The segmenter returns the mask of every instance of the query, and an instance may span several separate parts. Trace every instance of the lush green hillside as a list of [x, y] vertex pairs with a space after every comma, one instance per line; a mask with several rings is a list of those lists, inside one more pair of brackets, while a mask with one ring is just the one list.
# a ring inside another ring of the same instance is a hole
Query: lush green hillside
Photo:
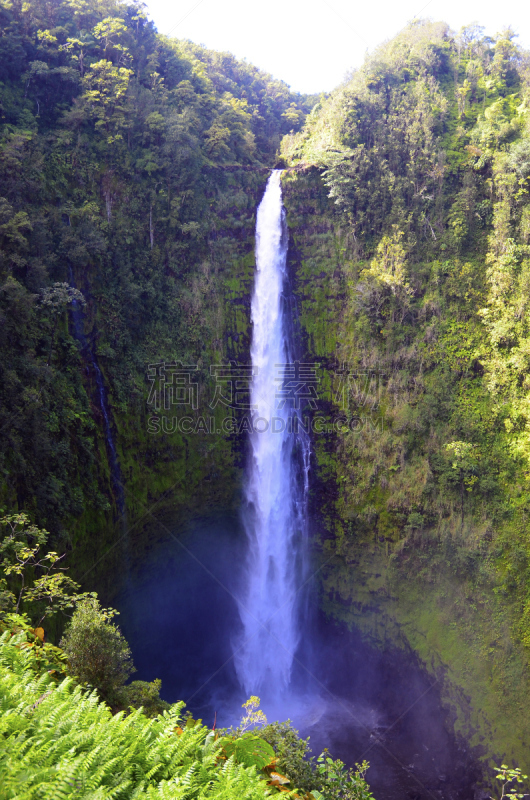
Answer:
[[323, 364], [323, 374], [341, 395], [340, 374], [346, 375], [346, 405], [323, 405], [320, 410], [345, 421], [340, 432], [315, 438], [319, 475], [314, 507], [320, 517], [322, 554], [333, 559], [324, 569], [323, 604], [331, 615], [369, 631], [380, 643], [395, 640], [414, 646], [444, 686], [459, 727], [485, 756], [513, 757], [527, 767], [530, 738], [528, 723], [530, 632], [529, 557], [529, 403], [530, 148], [528, 55], [519, 51], [509, 30], [492, 41], [473, 27], [454, 37], [443, 24], [416, 23], [373, 54], [361, 69], [312, 112], [302, 133], [284, 139], [283, 153], [298, 170], [284, 180], [293, 245], [290, 258], [298, 280], [307, 355]]
[[[98, 551], [117, 537], [112, 528], [126, 507], [130, 526], [168, 492], [173, 508], [230, 503], [236, 486], [238, 442], [226, 436], [158, 435], [148, 432], [149, 365], [176, 361], [196, 367], [202, 407], [208, 412], [205, 389], [212, 390], [209, 367], [245, 354], [248, 347], [248, 299], [252, 276], [254, 211], [283, 134], [300, 126], [308, 100], [292, 94], [286, 85], [233, 57], [158, 36], [139, 5], [118, 2], [2, 3], [0, 7], [0, 186], [0, 343], [1, 357], [0, 458], [2, 466], [1, 500], [6, 507], [28, 509], [37, 520], [78, 547], [77, 560], [91, 561], [95, 552], [86, 535], [98, 531]], [[82, 292], [85, 306], [72, 294], [72, 287]]]

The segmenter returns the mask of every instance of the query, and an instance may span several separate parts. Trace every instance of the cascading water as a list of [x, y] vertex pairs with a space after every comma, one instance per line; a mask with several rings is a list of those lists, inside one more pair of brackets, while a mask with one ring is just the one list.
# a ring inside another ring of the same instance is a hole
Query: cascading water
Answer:
[[234, 644], [234, 656], [238, 677], [247, 694], [260, 694], [266, 698], [279, 697], [290, 683], [293, 660], [300, 640], [302, 599], [306, 560], [309, 441], [300, 429], [298, 404], [286, 388], [296, 364], [293, 359], [292, 327], [286, 297], [287, 275], [287, 232], [281, 194], [280, 171], [276, 170], [271, 175], [257, 214], [256, 237], [256, 273], [252, 307], [253, 330], [251, 352], [253, 375], [251, 402], [253, 410], [253, 431], [250, 435], [251, 452], [245, 486], [244, 523], [248, 539], [248, 552], [244, 589], [239, 598], [239, 611], [243, 627], [242, 638]]
[[[83, 311], [78, 301], [74, 299], [72, 303], [72, 317], [75, 337], [79, 343], [82, 350], [90, 360], [94, 371], [100, 404], [103, 416], [111, 476], [118, 512], [122, 519], [125, 514], [125, 499], [121, 472], [116, 448], [113, 437], [105, 383], [94, 352], [88, 345], [84, 330]], [[76, 288], [72, 267], [69, 265], [69, 280], [72, 287]]]

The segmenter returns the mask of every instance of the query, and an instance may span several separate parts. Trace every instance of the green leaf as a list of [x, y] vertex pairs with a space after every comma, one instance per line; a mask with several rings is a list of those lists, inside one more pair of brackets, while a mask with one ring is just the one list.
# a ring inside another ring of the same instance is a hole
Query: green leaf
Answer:
[[223, 747], [227, 757], [234, 756], [237, 762], [247, 766], [256, 766], [259, 771], [270, 763], [275, 757], [275, 753], [271, 745], [262, 739], [256, 736], [245, 736], [230, 741]]

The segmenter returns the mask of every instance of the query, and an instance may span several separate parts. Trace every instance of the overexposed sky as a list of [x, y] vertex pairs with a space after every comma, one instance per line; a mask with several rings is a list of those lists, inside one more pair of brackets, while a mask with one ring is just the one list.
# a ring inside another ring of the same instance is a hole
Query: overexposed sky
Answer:
[[239, 60], [243, 58], [289, 84], [294, 91], [312, 93], [331, 90], [341, 81], [347, 71], [362, 64], [365, 52], [397, 34], [414, 16], [446, 21], [455, 31], [474, 21], [485, 27], [485, 34], [493, 34], [509, 25], [519, 34], [518, 42], [530, 50], [530, 8], [527, 0], [483, 0], [396, 0], [281, 0], [269, 0], [265, 3], [245, 0], [146, 0], [148, 11], [160, 33], [188, 39], [212, 49], [232, 52]]

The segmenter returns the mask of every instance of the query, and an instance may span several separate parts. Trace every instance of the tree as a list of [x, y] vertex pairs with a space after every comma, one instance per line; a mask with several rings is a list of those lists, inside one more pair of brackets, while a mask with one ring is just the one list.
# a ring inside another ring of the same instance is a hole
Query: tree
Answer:
[[50, 347], [47, 364], [48, 367], [51, 360], [57, 329], [58, 322], [60, 314], [70, 305], [74, 305], [78, 303], [84, 306], [85, 300], [82, 292], [64, 282], [56, 282], [50, 287], [42, 289], [40, 299], [41, 307], [44, 311], [49, 313], [52, 319], [52, 326]]
[[402, 294], [411, 294], [412, 292], [407, 281], [406, 268], [406, 253], [401, 241], [404, 232], [394, 229], [392, 236], [384, 235], [377, 247], [377, 255], [371, 261], [370, 269], [363, 271], [362, 275], [374, 277], [380, 282], [389, 286], [393, 295]]
[[68, 655], [72, 672], [80, 681], [96, 688], [102, 699], [112, 705], [118, 698], [119, 691], [131, 674], [135, 671], [129, 646], [118, 627], [111, 620], [119, 613], [113, 609], [105, 609], [101, 607], [97, 598], [89, 595], [79, 602], [69, 625], [60, 644]]
[[410, 297], [413, 293], [407, 280], [406, 259], [406, 252], [401, 240], [404, 234], [395, 227], [392, 236], [384, 235], [377, 246], [376, 256], [371, 261], [370, 268], [362, 271], [360, 276], [361, 280], [357, 288], [361, 304], [372, 310], [377, 318], [381, 314], [385, 315], [382, 310], [387, 302], [390, 307], [390, 314], [394, 322], [398, 309], [402, 321], [409, 304]]
[[117, 67], [109, 60], [103, 59], [91, 65], [90, 69], [83, 78], [83, 85], [86, 90], [81, 99], [84, 109], [88, 115], [96, 119], [95, 128], [103, 134], [108, 145], [122, 139], [122, 132], [127, 124], [126, 111], [127, 107], [126, 96], [133, 71], [123, 67]]
[[123, 19], [112, 17], [107, 17], [95, 26], [93, 30], [93, 36], [101, 45], [105, 59], [115, 50], [120, 54], [119, 60], [120, 62], [126, 58], [131, 58], [127, 48], [120, 44], [118, 41], [123, 35], [127, 31], [127, 27]]
[[24, 608], [39, 627], [46, 618], [58, 612], [72, 609], [79, 598], [86, 598], [86, 594], [74, 596], [80, 585], [64, 574], [64, 569], [57, 566], [64, 556], [52, 551], [41, 555], [49, 536], [49, 532], [32, 524], [25, 513], [2, 516], [0, 523], [3, 533], [0, 544], [1, 569], [6, 577], [0, 580], [0, 609], [5, 611], [13, 607], [17, 614]]
[[521, 793], [517, 791], [517, 787], [507, 788], [510, 783], [515, 783], [520, 784], [529, 777], [525, 774], [522, 774], [521, 769], [517, 768], [510, 769], [507, 765], [503, 764], [499, 767], [494, 768], [497, 773], [496, 778], [502, 782], [502, 792], [500, 800], [504, 798], [510, 798], [510, 800], [521, 800], [525, 797], [529, 797], [527, 793]]
[[137, 709], [142, 708], [144, 714], [149, 717], [155, 717], [170, 709], [170, 704], [160, 699], [161, 680], [156, 678], [153, 682], [139, 681], [134, 681], [121, 689], [118, 694], [118, 698], [121, 706], [126, 709], [132, 707]]

